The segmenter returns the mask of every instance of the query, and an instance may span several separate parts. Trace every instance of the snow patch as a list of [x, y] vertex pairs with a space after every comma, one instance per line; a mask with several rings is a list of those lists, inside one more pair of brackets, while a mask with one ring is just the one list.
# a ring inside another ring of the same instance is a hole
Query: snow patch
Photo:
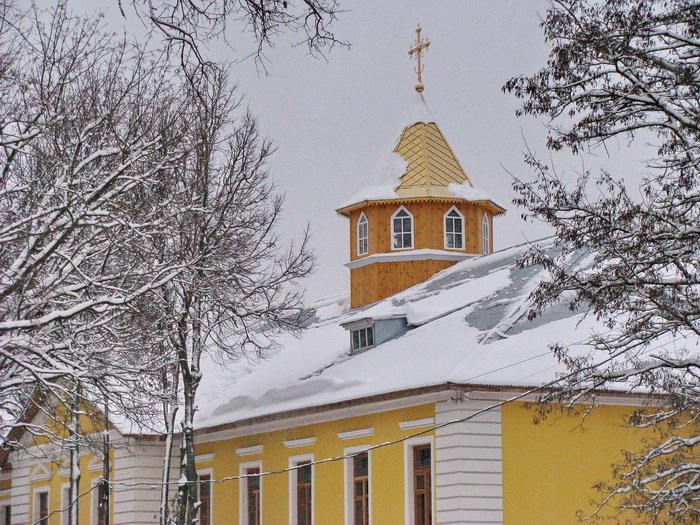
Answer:
[[462, 184], [450, 183], [448, 186], [448, 191], [455, 197], [469, 201], [493, 201], [487, 193], [486, 193], [473, 187], [470, 183], [467, 182]]

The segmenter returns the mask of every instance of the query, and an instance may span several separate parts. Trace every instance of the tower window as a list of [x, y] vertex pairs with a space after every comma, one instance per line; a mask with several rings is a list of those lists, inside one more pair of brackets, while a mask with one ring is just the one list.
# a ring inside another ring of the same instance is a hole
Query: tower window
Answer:
[[357, 255], [364, 255], [368, 253], [368, 222], [367, 218], [364, 213], [361, 213], [360, 217], [357, 224]]
[[444, 220], [445, 220], [444, 228], [445, 234], [445, 249], [464, 249], [464, 219], [460, 212], [454, 207], [452, 207], [445, 216]]
[[482, 221], [482, 253], [486, 254], [490, 253], [490, 227], [489, 220], [487, 214], [484, 214]]
[[393, 241], [392, 246], [393, 249], [409, 249], [413, 248], [413, 216], [402, 206], [392, 217], [392, 237]]

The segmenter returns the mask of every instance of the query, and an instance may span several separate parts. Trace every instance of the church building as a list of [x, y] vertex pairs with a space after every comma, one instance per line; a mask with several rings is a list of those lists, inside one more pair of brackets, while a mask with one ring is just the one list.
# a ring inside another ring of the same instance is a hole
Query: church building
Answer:
[[[531, 401], [565, 369], [548, 348], [554, 341], [582, 354], [588, 350], [579, 343], [597, 326], [595, 320], [558, 305], [533, 322], [527, 319], [533, 284], [543, 277], [542, 269], [518, 264], [529, 245], [493, 251], [498, 219], [506, 210], [474, 185], [426, 105], [422, 80], [422, 53], [429, 44], [418, 31], [411, 53], [417, 60], [416, 105], [378, 173], [376, 186], [361, 188], [336, 211], [348, 219], [351, 293], [314, 303], [314, 317], [300, 337], [279, 334], [279, 349], [258, 362], [204, 363], [196, 420], [197, 468], [200, 475], [200, 525], [449, 525], [454, 524], [561, 525], [578, 523], [578, 514], [591, 515], [602, 497], [593, 486], [611, 478], [612, 465], [624, 461], [622, 450], [635, 450], [647, 436], [624, 425], [624, 416], [647, 401], [641, 396], [607, 391], [587, 413], [557, 412], [536, 424]], [[99, 448], [83, 451], [80, 525], [135, 525], [158, 524], [160, 485], [165, 443], [162, 435], [113, 420], [110, 435], [110, 509], [99, 507], [103, 459]], [[65, 455], [58, 446], [26, 439], [25, 448], [11, 451], [0, 471], [0, 525], [63, 525], [67, 505]], [[538, 242], [541, 250], [553, 250], [552, 239]], [[90, 432], [100, 432], [94, 421], [85, 423]], [[571, 264], [586, 265], [585, 258]]]

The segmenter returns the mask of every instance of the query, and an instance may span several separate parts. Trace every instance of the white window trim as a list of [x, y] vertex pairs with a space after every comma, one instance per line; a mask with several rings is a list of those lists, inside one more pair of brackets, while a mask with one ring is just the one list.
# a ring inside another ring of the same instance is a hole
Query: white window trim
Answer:
[[435, 493], [435, 451], [434, 440], [432, 436], [421, 436], [404, 441], [404, 483], [405, 517], [405, 525], [415, 525], [414, 512], [413, 457], [413, 447], [428, 444], [431, 446], [431, 510], [433, 523], [436, 523]]
[[68, 509], [71, 504], [70, 497], [70, 482], [66, 482], [61, 484], [61, 490], [60, 494], [61, 498], [61, 516], [60, 521], [61, 525], [68, 525], [68, 516], [69, 518]]
[[99, 503], [98, 499], [99, 495], [99, 490], [97, 487], [99, 483], [102, 479], [101, 475], [100, 477], [94, 478], [91, 482], [91, 495], [89, 499], [90, 501], [90, 521], [91, 525], [98, 525], [98, 507]]
[[[369, 254], [369, 229], [368, 220], [364, 212], [361, 212], [357, 222], [356, 232], [357, 256], [363, 256]], [[360, 238], [360, 226], [364, 218], [365, 223], [367, 226], [367, 232], [366, 241], [367, 249], [365, 252], [361, 252], [360, 245], [361, 247]]]
[[[412, 250], [415, 244], [415, 222], [413, 214], [406, 208], [402, 204], [392, 215], [390, 221], [391, 236], [390, 241], [391, 249], [395, 251]], [[411, 244], [409, 247], [397, 248], [394, 245], [394, 219], [400, 211], [405, 211], [409, 215], [411, 222]]]
[[315, 522], [315, 508], [316, 502], [315, 491], [316, 487], [314, 458], [314, 454], [307, 454], [289, 457], [289, 467], [292, 468], [289, 472], [289, 525], [298, 525], [297, 520], [297, 474], [298, 470], [294, 468], [298, 463], [311, 461], [311, 498], [312, 502], [311, 515], [311, 525]]
[[[209, 498], [210, 525], [214, 525], [215, 522], [214, 517], [214, 503], [213, 492], [214, 483], [209, 483], [209, 490], [210, 488]], [[209, 475], [211, 480], [215, 479], [214, 478], [213, 473], [213, 468], [207, 468], [203, 469], [196, 469], [197, 474], [199, 479], [202, 475]], [[198, 486], [198, 500], [200, 492]], [[197, 485], [201, 486], [202, 484], [200, 483]]]
[[482, 253], [487, 254], [491, 253], [490, 230], [490, 223], [488, 218], [488, 214], [484, 213], [482, 220]]
[[[346, 458], [344, 461], [344, 483], [345, 525], [353, 525], [354, 521], [354, 493], [353, 458]], [[372, 453], [369, 449], [372, 445], [367, 444], [345, 448], [343, 452], [345, 456], [368, 450], [368, 455], [368, 465], [369, 523], [371, 525], [373, 520], [372, 515]]]
[[[447, 250], [451, 250], [464, 251], [466, 242], [465, 228], [465, 224], [466, 224], [464, 216], [454, 205], [443, 215], [443, 234], [444, 248]], [[462, 223], [462, 229], [461, 233], [462, 243], [462, 248], [448, 247], [447, 236], [447, 216], [454, 210], [458, 215]]]
[[32, 491], [32, 498], [33, 506], [32, 511], [33, 523], [40, 524], [40, 518], [39, 514], [40, 510], [39, 500], [40, 494], [47, 493], [47, 515], [50, 516], [51, 514], [51, 505], [50, 486], [44, 486], [42, 487], [34, 488]]
[[[247, 484], [248, 478], [244, 477], [239, 478], [239, 523], [242, 525], [249, 525], [248, 520], [248, 515], [247, 511], [248, 505], [248, 499]], [[245, 476], [248, 469], [254, 468], [258, 468], [261, 474], [263, 472], [262, 461], [243, 462], [239, 466], [240, 475]], [[260, 524], [264, 523], [263, 518], [263, 475], [259, 477], [260, 484]]]

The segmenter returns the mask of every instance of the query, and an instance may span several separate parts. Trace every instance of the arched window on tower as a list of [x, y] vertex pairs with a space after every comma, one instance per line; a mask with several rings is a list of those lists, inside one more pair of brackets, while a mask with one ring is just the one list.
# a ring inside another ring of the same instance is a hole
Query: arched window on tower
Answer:
[[361, 213], [360, 217], [357, 223], [357, 256], [366, 255], [368, 252], [368, 222], [367, 218], [364, 213]]
[[444, 241], [444, 247], [447, 249], [464, 249], [464, 219], [461, 213], [454, 206], [444, 215], [444, 232], [445, 236]]
[[391, 227], [392, 231], [392, 249], [396, 250], [413, 248], [413, 216], [402, 206], [393, 214]]
[[482, 253], [486, 254], [490, 253], [490, 226], [488, 217], [486, 213], [484, 213], [482, 221]]

